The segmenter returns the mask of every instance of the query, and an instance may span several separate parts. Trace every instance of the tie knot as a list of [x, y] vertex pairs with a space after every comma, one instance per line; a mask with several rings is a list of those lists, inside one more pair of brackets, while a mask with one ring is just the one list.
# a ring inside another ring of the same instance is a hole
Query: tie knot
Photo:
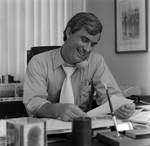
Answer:
[[67, 77], [71, 77], [71, 76], [75, 70], [77, 68], [75, 67], [67, 67], [63, 65], [62, 67], [63, 67], [64, 72], [65, 72]]

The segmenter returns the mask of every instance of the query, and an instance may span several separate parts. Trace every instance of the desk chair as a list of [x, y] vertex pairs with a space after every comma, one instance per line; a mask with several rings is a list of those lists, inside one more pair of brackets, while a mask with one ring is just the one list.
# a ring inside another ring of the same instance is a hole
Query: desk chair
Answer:
[[33, 56], [37, 54], [52, 50], [58, 48], [62, 47], [60, 46], [35, 46], [33, 47], [29, 50], [27, 50], [27, 65], [28, 63]]

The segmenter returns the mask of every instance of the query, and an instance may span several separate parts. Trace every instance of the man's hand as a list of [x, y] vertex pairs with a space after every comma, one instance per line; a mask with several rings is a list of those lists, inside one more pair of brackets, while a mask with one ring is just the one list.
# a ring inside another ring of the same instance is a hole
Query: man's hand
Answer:
[[133, 102], [132, 104], [128, 104], [123, 106], [118, 109], [117, 109], [115, 113], [117, 117], [124, 119], [126, 119], [132, 116], [135, 111], [135, 105]]
[[59, 111], [58, 112], [58, 116], [62, 119], [60, 120], [67, 121], [72, 121], [73, 118], [82, 117], [88, 117], [88, 115], [81, 110], [77, 105], [69, 104], [60, 104], [58, 109]]

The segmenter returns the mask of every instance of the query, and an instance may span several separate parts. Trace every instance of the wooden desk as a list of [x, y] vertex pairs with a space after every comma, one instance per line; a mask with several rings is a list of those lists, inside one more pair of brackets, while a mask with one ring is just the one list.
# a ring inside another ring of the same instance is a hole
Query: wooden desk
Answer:
[[[90, 146], [109, 146], [113, 145], [113, 146], [117, 145], [128, 146], [148, 146], [150, 143], [150, 139], [148, 138], [142, 139], [144, 138], [139, 139], [141, 138], [137, 139], [133, 139], [126, 136], [124, 136], [123, 139], [121, 139], [115, 142], [110, 139], [109, 140], [109, 144], [104, 143], [97, 139], [96, 137], [92, 138], [92, 145]], [[66, 141], [54, 143], [48, 143], [48, 146], [72, 146], [71, 139], [70, 141], [67, 141], [65, 142]], [[106, 140], [107, 140], [109, 139], [107, 139], [103, 140], [106, 142]]]
[[[49, 143], [48, 142], [48, 146], [72, 146], [71, 141], [64, 142], [63, 140], [63, 142]], [[92, 145], [90, 146], [108, 146], [108, 145], [103, 143], [96, 138], [92, 138]]]

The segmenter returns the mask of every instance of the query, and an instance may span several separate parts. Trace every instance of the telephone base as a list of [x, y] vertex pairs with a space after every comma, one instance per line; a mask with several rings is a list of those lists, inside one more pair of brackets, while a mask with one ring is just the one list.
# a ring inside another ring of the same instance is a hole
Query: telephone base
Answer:
[[114, 132], [109, 132], [99, 133], [97, 134], [97, 138], [101, 141], [112, 146], [146, 146], [150, 144], [150, 139], [148, 138], [147, 140], [146, 138], [142, 139], [134, 139], [122, 134], [119, 134], [122, 136], [118, 137], [115, 135], [117, 134], [116, 131], [112, 131]]

